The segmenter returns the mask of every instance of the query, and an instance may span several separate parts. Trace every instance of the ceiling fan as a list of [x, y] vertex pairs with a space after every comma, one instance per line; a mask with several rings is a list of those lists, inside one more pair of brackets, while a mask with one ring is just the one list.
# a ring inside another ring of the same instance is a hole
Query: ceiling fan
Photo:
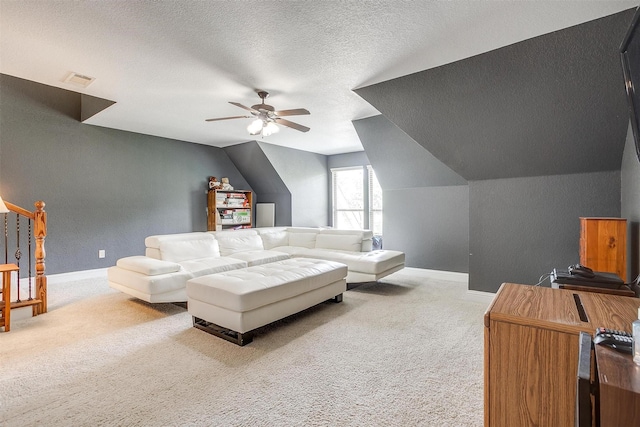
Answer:
[[309, 115], [309, 111], [303, 108], [275, 111], [274, 107], [263, 102], [269, 95], [267, 91], [258, 90], [257, 93], [261, 99], [261, 103], [248, 107], [236, 102], [228, 102], [231, 104], [249, 111], [251, 115], [225, 117], [219, 118], [206, 119], [206, 121], [217, 121], [242, 118], [256, 118], [247, 128], [251, 135], [256, 135], [261, 134], [266, 137], [280, 130], [275, 123], [303, 132], [307, 132], [311, 128], [287, 120], [280, 117], [284, 116]]

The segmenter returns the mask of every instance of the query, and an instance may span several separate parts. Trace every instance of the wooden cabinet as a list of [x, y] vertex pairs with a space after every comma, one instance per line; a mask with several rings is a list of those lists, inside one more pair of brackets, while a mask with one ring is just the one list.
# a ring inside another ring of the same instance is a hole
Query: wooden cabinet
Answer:
[[592, 336], [598, 326], [630, 331], [631, 323], [637, 316], [640, 299], [613, 295], [573, 291], [507, 283], [502, 285], [485, 314], [484, 321], [485, 426], [573, 426], [575, 417], [576, 387], [579, 332], [584, 331]]
[[251, 191], [243, 190], [209, 190], [207, 194], [207, 229], [210, 231], [218, 231], [224, 229], [251, 228], [253, 219], [253, 197]]
[[580, 264], [587, 266], [596, 271], [610, 272], [619, 275], [626, 283], [626, 219], [618, 218], [606, 218], [580, 217]]
[[640, 426], [640, 369], [634, 363], [630, 354], [621, 353], [607, 347], [598, 345], [595, 349], [600, 413], [600, 427], [635, 426]]

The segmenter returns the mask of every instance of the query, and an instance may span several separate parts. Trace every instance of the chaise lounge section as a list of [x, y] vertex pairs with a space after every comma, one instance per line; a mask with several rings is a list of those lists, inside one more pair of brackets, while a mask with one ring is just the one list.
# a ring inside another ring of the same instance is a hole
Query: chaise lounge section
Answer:
[[116, 266], [110, 267], [107, 271], [109, 285], [113, 288], [150, 303], [160, 303], [183, 302], [187, 300], [185, 288], [187, 281], [191, 278], [248, 267], [248, 263], [241, 259], [226, 257], [221, 257], [218, 243], [212, 234], [200, 232], [152, 236], [145, 238], [146, 255], [121, 258], [116, 262]]

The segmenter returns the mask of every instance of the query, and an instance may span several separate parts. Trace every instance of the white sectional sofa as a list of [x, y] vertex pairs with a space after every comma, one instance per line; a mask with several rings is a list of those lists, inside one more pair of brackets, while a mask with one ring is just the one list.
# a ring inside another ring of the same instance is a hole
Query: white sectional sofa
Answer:
[[213, 232], [199, 232], [150, 236], [145, 239], [145, 255], [122, 258], [117, 261], [116, 266], [108, 268], [108, 280], [111, 287], [150, 303], [173, 302], [187, 302], [186, 282], [193, 278], [295, 258], [311, 258], [337, 262], [347, 265], [346, 283], [358, 283], [375, 281], [404, 267], [404, 253], [390, 250], [372, 250], [372, 232], [367, 230], [340, 230], [319, 228], [285, 227], [271, 227]]

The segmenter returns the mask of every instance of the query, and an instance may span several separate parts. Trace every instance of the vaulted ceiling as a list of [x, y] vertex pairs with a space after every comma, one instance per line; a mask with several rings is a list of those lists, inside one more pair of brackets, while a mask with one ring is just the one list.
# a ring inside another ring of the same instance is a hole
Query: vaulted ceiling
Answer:
[[[472, 164], [483, 151], [467, 147], [481, 144], [512, 162], [499, 163], [508, 173], [522, 166], [513, 152], [524, 147], [527, 158], [536, 158], [535, 140], [545, 120], [558, 141], [573, 137], [584, 141], [588, 152], [595, 142], [589, 127], [578, 133], [554, 119], [558, 109], [582, 109], [569, 95], [578, 88], [557, 83], [558, 68], [572, 65], [565, 55], [588, 66], [585, 77], [580, 70], [575, 81], [582, 82], [601, 70], [593, 52], [582, 52], [561, 37], [552, 36], [555, 53], [548, 57], [545, 43], [533, 43], [520, 65], [511, 62], [522, 57], [522, 47], [513, 44], [638, 6], [637, 0], [601, 1], [461, 1], [451, 2], [418, 0], [328, 1], [226, 1], [204, 2], [182, 1], [78, 1], [0, 0], [0, 72], [116, 103], [86, 119], [88, 124], [221, 147], [252, 140], [246, 130], [249, 119], [205, 123], [206, 118], [241, 115], [245, 112], [227, 101], [235, 101], [249, 106], [259, 102], [255, 89], [270, 91], [269, 103], [278, 109], [307, 108], [312, 115], [290, 118], [312, 129], [306, 134], [286, 128], [262, 142], [324, 154], [358, 151], [364, 148], [351, 121], [383, 114], [466, 179], [478, 176]], [[96, 78], [86, 89], [64, 81], [71, 71]], [[382, 102], [372, 88], [380, 94], [400, 90], [404, 97]], [[555, 107], [541, 101], [540, 91], [561, 97]], [[599, 88], [593, 87], [598, 99], [578, 99], [579, 104], [603, 102]], [[603, 34], [604, 43], [617, 42], [619, 34]], [[575, 155], [574, 149], [558, 149], [557, 156]], [[383, 87], [371, 85], [409, 75], [402, 83], [394, 79]], [[595, 129], [607, 118], [590, 116]], [[503, 122], [510, 138], [497, 135]], [[429, 126], [430, 119], [438, 119], [442, 127]], [[455, 102], [470, 98], [474, 100], [457, 107]], [[418, 78], [411, 73], [434, 70]], [[606, 74], [603, 85], [615, 78]], [[522, 121], [525, 116], [536, 116], [530, 122]], [[459, 61], [471, 57], [471, 66]], [[495, 67], [494, 61], [505, 61], [501, 67]], [[530, 168], [544, 166], [536, 160]], [[490, 96], [482, 89], [495, 88]], [[533, 81], [523, 90], [523, 81]], [[474, 99], [474, 90], [484, 94]]]
[[[632, 9], [617, 14], [527, 40], [466, 59], [355, 90], [387, 118], [438, 159], [467, 180], [549, 175], [615, 170], [620, 168], [629, 119], [619, 52], [619, 47], [633, 16]], [[378, 131], [371, 138], [382, 133]]]

